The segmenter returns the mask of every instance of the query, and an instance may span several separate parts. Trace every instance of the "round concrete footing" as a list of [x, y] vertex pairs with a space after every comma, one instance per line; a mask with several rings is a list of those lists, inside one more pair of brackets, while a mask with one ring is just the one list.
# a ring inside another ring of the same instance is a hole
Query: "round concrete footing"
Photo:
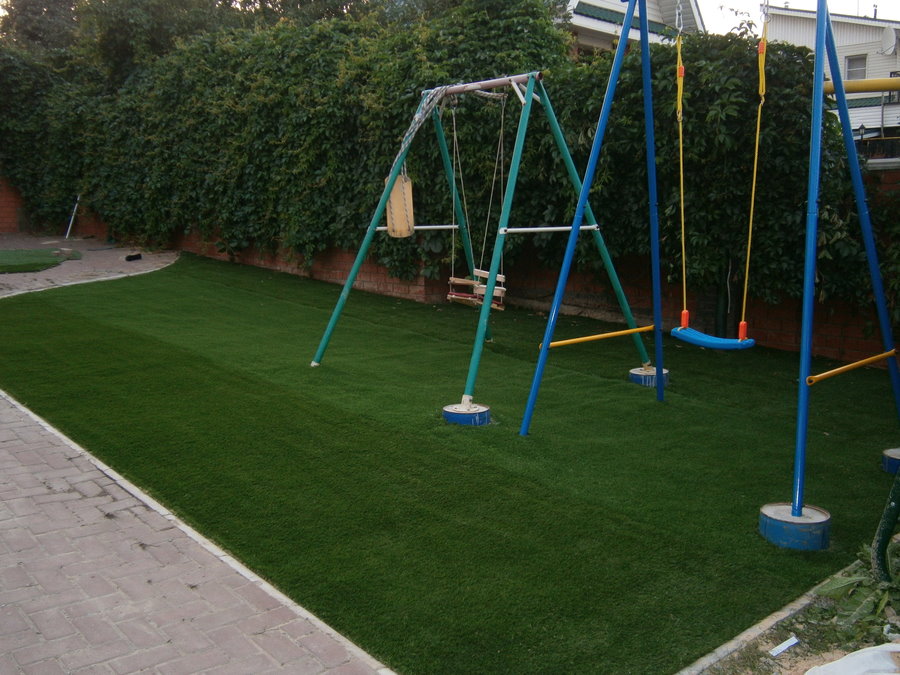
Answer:
[[466, 404], [459, 403], [444, 406], [442, 415], [446, 422], [453, 424], [469, 426], [478, 426], [485, 425], [490, 423], [490, 408], [479, 404], [470, 403]]
[[760, 509], [759, 522], [759, 533], [768, 541], [780, 547], [798, 550], [825, 550], [829, 547], [830, 514], [823, 509], [812, 506], [802, 506], [801, 516], [793, 516], [791, 503], [774, 503], [765, 505]]
[[[636, 384], [646, 387], [656, 387], [656, 377], [657, 369], [651, 366], [647, 368], [643, 366], [629, 370], [629, 381]], [[669, 371], [663, 368], [663, 386], [668, 386]]]
[[883, 451], [882, 456], [882, 469], [887, 472], [893, 475], [897, 473], [898, 469], [900, 469], [900, 448], [890, 448]]

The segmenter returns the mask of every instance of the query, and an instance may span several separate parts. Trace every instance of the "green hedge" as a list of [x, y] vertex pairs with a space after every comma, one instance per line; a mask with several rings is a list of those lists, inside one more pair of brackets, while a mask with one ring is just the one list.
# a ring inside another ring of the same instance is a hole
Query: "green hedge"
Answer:
[[[219, 31], [191, 39], [137, 72], [114, 94], [103, 93], [104, 78], [84, 68], [57, 72], [12, 49], [0, 48], [0, 81], [4, 88], [0, 170], [22, 189], [31, 216], [38, 225], [59, 227], [78, 193], [120, 237], [165, 243], [176, 232], [198, 230], [232, 253], [250, 246], [291, 248], [308, 261], [329, 246], [357, 248], [422, 88], [540, 69], [579, 168], [585, 165], [611, 63], [611, 54], [573, 59], [569, 36], [553, 22], [542, 0], [469, 1], [426, 23], [386, 24], [371, 16], [328, 20], [301, 27], [287, 21], [256, 29]], [[742, 282], [757, 97], [755, 40], [733, 34], [688, 36], [683, 49], [686, 64], [685, 123], [689, 279], [693, 289], [739, 289]], [[752, 270], [752, 294], [771, 301], [801, 293], [812, 58], [807, 49], [780, 44], [770, 46]], [[627, 56], [592, 199], [614, 256], [648, 252], [639, 49]], [[866, 302], [868, 289], [836, 119], [828, 115], [825, 134], [819, 293]], [[662, 43], [652, 48], [663, 258], [669, 278], [680, 278], [674, 46]], [[570, 223], [575, 200], [544, 119], [533, 115], [513, 213], [515, 225]], [[499, 130], [501, 103], [461, 96], [456, 115], [470, 219], [477, 250], [486, 225], [485, 214]], [[415, 140], [408, 164], [415, 187], [419, 222], [446, 222], [452, 214], [433, 132], [426, 125]], [[450, 259], [450, 235], [430, 232], [417, 243], [378, 238], [373, 254], [398, 276], [435, 275]], [[558, 265], [564, 243], [559, 237], [536, 236], [529, 241], [511, 240], [506, 259], [535, 255], [548, 266]], [[505, 141], [510, 156], [519, 106], [512, 97], [506, 102]], [[596, 269], [597, 257], [586, 243], [578, 258], [583, 269]]]

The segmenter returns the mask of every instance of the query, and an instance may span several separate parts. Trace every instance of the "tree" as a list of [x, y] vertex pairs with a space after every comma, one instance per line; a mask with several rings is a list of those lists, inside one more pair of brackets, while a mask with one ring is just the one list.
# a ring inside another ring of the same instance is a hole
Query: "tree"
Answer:
[[0, 17], [0, 35], [3, 39], [29, 51], [59, 49], [64, 49], [72, 45], [75, 29], [75, 8], [73, 0], [3, 0], [0, 5], [5, 14]]
[[120, 85], [140, 66], [147, 64], [172, 50], [179, 39], [224, 28], [234, 24], [234, 11], [230, 4], [223, 4], [215, 0], [83, 0], [77, 7], [77, 29], [78, 49], [82, 56], [105, 72], [112, 87]]

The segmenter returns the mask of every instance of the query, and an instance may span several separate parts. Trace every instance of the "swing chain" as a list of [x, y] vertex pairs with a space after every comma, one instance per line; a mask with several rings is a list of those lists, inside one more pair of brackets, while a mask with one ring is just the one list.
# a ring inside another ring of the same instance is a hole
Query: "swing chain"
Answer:
[[679, 35], [683, 32], [684, 25], [683, 18], [683, 7], [682, 0], [678, 0], [676, 7], [676, 28]]

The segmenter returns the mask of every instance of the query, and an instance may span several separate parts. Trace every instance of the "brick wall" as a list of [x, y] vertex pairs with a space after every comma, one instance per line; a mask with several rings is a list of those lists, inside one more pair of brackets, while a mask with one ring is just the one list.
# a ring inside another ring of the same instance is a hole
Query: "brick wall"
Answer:
[[[0, 233], [18, 233], [25, 224], [21, 214], [23, 206], [23, 201], [19, 190], [13, 186], [4, 178], [0, 176]], [[73, 226], [71, 236], [86, 237], [92, 236], [105, 239], [108, 235], [108, 228], [98, 217], [86, 209], [79, 208]], [[64, 234], [68, 226], [68, 220], [65, 221], [59, 234]]]
[[14, 187], [5, 179], [0, 176], [0, 233], [14, 233], [19, 231], [19, 214], [22, 207], [22, 199], [18, 190]]
[[[854, 361], [883, 352], [875, 309], [863, 311], [836, 300], [827, 304], [815, 303], [813, 354], [842, 361]], [[789, 299], [773, 306], [751, 298], [748, 302], [747, 315], [749, 333], [761, 346], [790, 351], [799, 351], [801, 319], [801, 301]], [[576, 272], [570, 275], [561, 312], [620, 322], [624, 320], [611, 285], [606, 279]], [[548, 308], [552, 299], [559, 271], [543, 269], [536, 265], [521, 264], [506, 269], [507, 303], [541, 310]], [[633, 258], [618, 261], [616, 270], [637, 323], [643, 325], [652, 324], [652, 292], [649, 261]], [[716, 307], [715, 297], [700, 297], [689, 289], [688, 304], [691, 311], [691, 326], [704, 332], [713, 333]], [[682, 302], [680, 286], [663, 282], [662, 287], [663, 322], [667, 329], [679, 325]], [[740, 289], [736, 289], [734, 302], [739, 303]]]
[[[283, 250], [272, 253], [252, 248], [234, 255], [234, 262], [266, 268], [342, 285], [346, 279], [356, 257], [356, 252], [335, 248], [327, 250], [317, 255], [311, 266], [305, 267], [303, 258], [292, 252]], [[394, 297], [406, 298], [425, 303], [437, 303], [446, 301], [447, 280], [432, 280], [421, 277], [409, 281], [390, 276], [384, 267], [368, 259], [361, 266], [353, 288]], [[205, 241], [196, 231], [186, 235], [178, 235], [173, 241], [173, 248], [220, 260], [230, 260], [229, 256], [217, 250], [213, 242]]]
[[[83, 238], [92, 237], [99, 239], [105, 240], [109, 235], [107, 226], [92, 212], [80, 206], [77, 211], [75, 220], [73, 224], [70, 236]], [[68, 221], [65, 226], [68, 227]]]
[[[840, 302], [831, 302], [826, 305], [816, 304], [814, 354], [843, 361], [854, 361], [883, 351], [874, 310], [861, 311]], [[318, 255], [310, 267], [304, 266], [301, 258], [288, 251], [272, 253], [252, 249], [236, 255], [235, 262], [272, 269], [337, 284], [344, 283], [357, 251], [331, 249]], [[773, 307], [752, 299], [748, 303], [749, 333], [760, 345], [790, 351], [799, 350], [800, 302], [791, 299]], [[367, 259], [360, 269], [354, 288], [366, 291], [428, 303], [446, 302], [447, 274], [439, 281], [420, 278], [408, 281], [391, 277], [383, 267]], [[621, 322], [622, 315], [610, 285], [588, 274], [574, 273], [570, 276], [562, 312]], [[508, 304], [544, 310], [550, 306], [559, 270], [548, 270], [533, 264], [522, 263], [505, 269]], [[638, 324], [652, 323], [652, 299], [649, 266], [645, 260], [635, 258], [617, 261], [617, 271]], [[20, 223], [21, 194], [0, 177], [0, 232], [18, 232]], [[712, 331], [715, 314], [715, 298], [690, 296], [692, 327], [708, 332]], [[205, 241], [196, 233], [174, 238], [172, 248], [226, 261], [228, 256], [217, 251], [213, 243]], [[80, 208], [71, 234], [75, 236], [107, 238], [107, 228], [98, 217]], [[678, 324], [681, 307], [681, 288], [665, 283], [662, 288], [664, 325], [671, 327]], [[900, 190], [900, 171], [886, 171], [878, 175], [878, 190]]]

